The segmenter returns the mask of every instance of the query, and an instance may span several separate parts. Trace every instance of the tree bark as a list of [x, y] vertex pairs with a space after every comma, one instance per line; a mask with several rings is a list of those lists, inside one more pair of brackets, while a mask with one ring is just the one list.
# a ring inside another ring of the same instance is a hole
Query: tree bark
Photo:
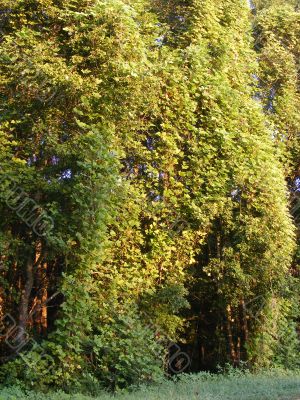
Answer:
[[229, 304], [227, 307], [227, 331], [229, 343], [230, 353], [230, 357], [233, 364], [235, 365], [236, 361], [236, 354], [234, 342], [233, 338], [231, 325], [232, 317], [231, 307]]
[[29, 256], [27, 260], [26, 271], [26, 279], [23, 291], [22, 292], [20, 305], [19, 312], [19, 330], [17, 338], [17, 341], [21, 344], [26, 341], [26, 330], [29, 314], [29, 308], [30, 298], [33, 286], [34, 280], [34, 275], [33, 271], [34, 267], [33, 265], [32, 256]]

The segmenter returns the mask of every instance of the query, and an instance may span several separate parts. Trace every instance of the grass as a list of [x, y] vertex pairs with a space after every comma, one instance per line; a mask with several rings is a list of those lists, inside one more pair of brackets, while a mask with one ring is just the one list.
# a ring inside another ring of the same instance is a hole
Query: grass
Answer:
[[[254, 375], [249, 373], [244, 374], [240, 373], [236, 373], [225, 375], [212, 375], [203, 373], [195, 375], [183, 375], [178, 382], [168, 381], [156, 386], [144, 387], [132, 393], [121, 393], [115, 396], [105, 393], [98, 395], [97, 400], [296, 400], [300, 399], [300, 372], [278, 372], [274, 371]], [[92, 400], [92, 397], [76, 394], [70, 395], [60, 392], [45, 395], [31, 392], [25, 393], [19, 389], [15, 388], [3, 388], [0, 392], [0, 400]]]

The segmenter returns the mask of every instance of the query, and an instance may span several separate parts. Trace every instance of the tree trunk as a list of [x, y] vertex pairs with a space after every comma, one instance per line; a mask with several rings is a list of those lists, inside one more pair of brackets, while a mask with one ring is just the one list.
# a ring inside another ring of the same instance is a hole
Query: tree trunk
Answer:
[[26, 279], [24, 287], [22, 293], [19, 311], [19, 327], [18, 342], [22, 343], [22, 342], [26, 341], [26, 330], [29, 314], [29, 310], [30, 298], [33, 286], [34, 280], [33, 265], [33, 261], [31, 256], [29, 256], [27, 261], [26, 270]]
[[230, 353], [230, 357], [233, 364], [235, 365], [236, 361], [236, 354], [233, 337], [232, 332], [231, 324], [232, 318], [231, 306], [229, 304], [227, 307], [227, 331], [229, 343]]

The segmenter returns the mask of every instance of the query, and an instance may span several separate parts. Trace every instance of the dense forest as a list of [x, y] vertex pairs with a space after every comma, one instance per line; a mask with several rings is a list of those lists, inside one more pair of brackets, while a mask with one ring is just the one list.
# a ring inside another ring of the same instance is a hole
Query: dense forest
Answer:
[[19, 382], [25, 387], [42, 389], [92, 386], [96, 383], [113, 390], [152, 381], [181, 372], [214, 371], [228, 364], [238, 368], [300, 367], [300, 361], [300, 100], [300, 1], [293, 0], [121, 0], [0, 0], [0, 382], [7, 384]]

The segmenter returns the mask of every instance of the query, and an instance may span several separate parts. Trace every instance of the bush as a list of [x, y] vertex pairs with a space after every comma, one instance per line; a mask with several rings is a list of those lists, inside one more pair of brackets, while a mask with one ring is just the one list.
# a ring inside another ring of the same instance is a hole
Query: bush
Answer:
[[92, 344], [95, 357], [94, 366], [95, 376], [107, 387], [113, 390], [143, 383], [159, 381], [163, 375], [163, 367], [162, 363], [163, 357], [163, 347], [156, 343], [153, 332], [149, 328], [144, 326], [135, 313], [129, 311], [125, 314], [117, 316], [110, 324], [105, 325], [99, 329], [99, 333], [95, 336]]

